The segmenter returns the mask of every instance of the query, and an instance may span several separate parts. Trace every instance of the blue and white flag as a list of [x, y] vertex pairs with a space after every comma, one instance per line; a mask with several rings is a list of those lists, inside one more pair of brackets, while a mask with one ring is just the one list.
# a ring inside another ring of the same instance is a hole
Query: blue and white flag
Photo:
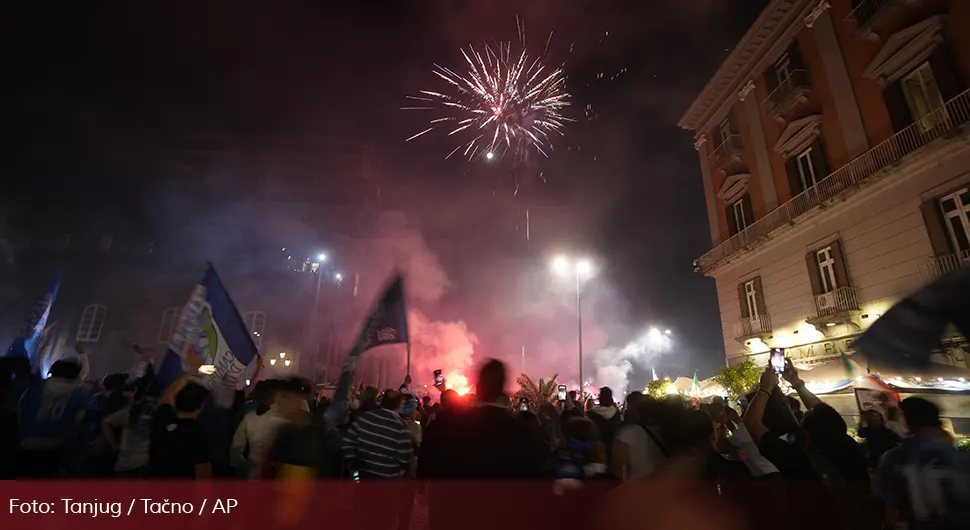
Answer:
[[200, 375], [198, 381], [211, 391], [214, 403], [221, 408], [231, 408], [239, 376], [258, 354], [250, 333], [213, 267], [210, 263], [204, 277], [193, 291], [179, 318], [157, 376], [162, 389], [178, 379], [186, 370], [185, 358], [189, 345], [194, 345], [202, 365], [212, 365], [214, 371], [210, 374]]
[[29, 314], [24, 327], [8, 349], [7, 356], [22, 356], [34, 361], [39, 343], [43, 340], [45, 327], [60, 284], [60, 274], [57, 274], [50, 288], [41, 299], [36, 302]]
[[360, 355], [367, 350], [383, 345], [409, 343], [409, 338], [403, 290], [403, 281], [401, 277], [396, 277], [386, 290], [371, 313], [346, 361], [335, 391], [333, 400], [327, 411], [327, 419], [333, 424], [339, 424], [346, 413], [350, 397], [350, 393]]
[[659, 379], [656, 371], [655, 368], [652, 367], [652, 380], [655, 381]]

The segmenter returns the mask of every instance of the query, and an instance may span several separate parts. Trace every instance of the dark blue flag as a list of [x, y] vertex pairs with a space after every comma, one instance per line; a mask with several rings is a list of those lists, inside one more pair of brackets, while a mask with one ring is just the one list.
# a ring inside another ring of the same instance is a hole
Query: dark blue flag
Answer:
[[57, 274], [54, 279], [50, 288], [33, 306], [21, 332], [8, 349], [7, 355], [26, 357], [34, 362], [38, 346], [42, 340], [49, 315], [59, 289], [60, 281], [60, 274]]
[[970, 290], [970, 269], [961, 269], [939, 279], [900, 301], [879, 318], [854, 342], [853, 347], [872, 363], [870, 370], [874, 372], [879, 368], [912, 369], [922, 369], [930, 365], [932, 352], [939, 346], [947, 326], [954, 324], [964, 336], [970, 336], [970, 299], [967, 295]]
[[328, 419], [335, 424], [340, 422], [346, 413], [350, 397], [350, 392], [360, 355], [366, 351], [382, 345], [407, 343], [409, 340], [402, 278], [398, 275], [388, 287], [369, 316], [355, 344], [348, 357], [338, 382], [333, 401], [327, 412]]

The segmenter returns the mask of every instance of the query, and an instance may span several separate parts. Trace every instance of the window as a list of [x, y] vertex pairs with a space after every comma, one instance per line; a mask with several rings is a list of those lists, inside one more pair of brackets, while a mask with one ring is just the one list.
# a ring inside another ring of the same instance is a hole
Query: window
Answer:
[[257, 311], [251, 311], [244, 314], [244, 322], [248, 330], [251, 332], [253, 341], [257, 348], [260, 348], [266, 320], [264, 313]]
[[744, 283], [744, 289], [745, 297], [744, 302], [747, 308], [747, 313], [750, 318], [757, 318], [759, 315], [757, 299], [757, 292], [754, 280]]
[[929, 62], [925, 62], [914, 71], [902, 79], [902, 87], [912, 118], [920, 124], [920, 128], [925, 131], [929, 130], [940, 124], [942, 115], [934, 112], [944, 107], [944, 102]]
[[801, 190], [806, 190], [818, 183], [814, 165], [812, 160], [813, 156], [813, 150], [811, 146], [796, 157], [797, 166], [802, 186]]
[[819, 274], [819, 282], [820, 294], [831, 292], [838, 287], [836, 279], [835, 268], [835, 261], [832, 255], [832, 246], [816, 251], [816, 256]]
[[775, 63], [775, 70], [778, 82], [779, 85], [785, 82], [790, 75], [791, 69], [790, 67], [791, 61], [787, 52]]
[[76, 339], [79, 342], [94, 342], [99, 341], [106, 315], [106, 307], [99, 305], [89, 305], [83, 311]]
[[163, 311], [157, 337], [157, 342], [162, 343], [168, 343], [174, 333], [181, 312], [181, 308], [177, 307], [172, 307], [166, 309]]
[[724, 119], [719, 126], [719, 131], [721, 138], [722, 143], [728, 140], [728, 139], [732, 133], [731, 128], [730, 119]]
[[965, 188], [941, 198], [939, 202], [942, 210], [947, 231], [954, 249], [958, 252], [970, 250], [970, 190]]
[[746, 219], [745, 214], [744, 199], [743, 197], [731, 205], [734, 216], [735, 224], [735, 234], [745, 229], [752, 220]]

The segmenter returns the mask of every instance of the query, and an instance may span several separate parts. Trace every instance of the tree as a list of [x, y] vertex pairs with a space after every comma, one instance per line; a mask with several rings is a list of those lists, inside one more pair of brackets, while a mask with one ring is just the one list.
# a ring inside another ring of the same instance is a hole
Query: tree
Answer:
[[740, 395], [750, 390], [759, 382], [763, 369], [759, 368], [751, 359], [746, 359], [741, 362], [733, 366], [718, 367], [714, 371], [714, 375], [713, 380], [727, 392], [728, 396], [732, 403], [736, 402]]
[[521, 374], [517, 379], [520, 388], [516, 395], [520, 398], [526, 398], [530, 404], [537, 406], [542, 403], [551, 402], [557, 391], [557, 383], [558, 373], [552, 376], [548, 381], [540, 378], [537, 384], [531, 377], [526, 374]]
[[673, 387], [673, 383], [668, 379], [664, 378], [655, 380], [649, 382], [645, 389], [645, 393], [657, 399], [665, 399], [671, 392], [671, 388]]

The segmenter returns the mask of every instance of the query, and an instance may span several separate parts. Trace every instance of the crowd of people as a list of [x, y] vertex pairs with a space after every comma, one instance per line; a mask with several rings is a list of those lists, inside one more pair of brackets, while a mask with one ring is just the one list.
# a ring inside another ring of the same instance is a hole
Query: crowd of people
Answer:
[[[24, 357], [0, 358], [0, 439], [0, 478], [40, 479], [67, 476], [94, 479], [210, 479], [276, 480], [292, 477], [403, 484], [397, 494], [382, 499], [383, 510], [371, 510], [376, 527], [408, 529], [419, 490], [430, 509], [432, 529], [449, 526], [443, 515], [435, 524], [436, 509], [459, 505], [452, 490], [433, 486], [458, 481], [518, 481], [548, 485], [555, 496], [611, 491], [586, 510], [604, 510], [603, 522], [622, 512], [614, 526], [621, 528], [637, 513], [655, 518], [669, 510], [698, 517], [721, 505], [739, 527], [844, 528], [967, 528], [970, 520], [970, 455], [957, 451], [941, 423], [939, 410], [932, 402], [912, 396], [898, 404], [902, 417], [889, 421], [876, 411], [864, 411], [858, 433], [866, 443], [855, 442], [843, 417], [808, 390], [789, 361], [781, 374], [767, 367], [756, 387], [733, 405], [718, 397], [707, 403], [692, 403], [673, 395], [662, 401], [635, 391], [618, 404], [609, 388], [603, 387], [596, 398], [581, 399], [572, 391], [562, 400], [527, 404], [508, 396], [506, 367], [494, 359], [482, 366], [473, 395], [463, 396], [442, 386], [435, 395], [418, 396], [411, 390], [409, 377], [398, 389], [356, 388], [338, 424], [326, 421], [324, 411], [333, 404], [300, 379], [258, 381], [263, 365], [229, 410], [209, 406], [209, 390], [195, 381], [199, 361], [190, 350], [185, 376], [161, 389], [147, 353], [132, 374], [114, 374], [95, 384], [86, 381], [86, 357], [79, 348], [77, 360], [55, 361], [45, 379], [38, 376]], [[797, 395], [785, 396], [778, 386], [783, 377]], [[658, 487], [677, 502], [656, 502]]]

